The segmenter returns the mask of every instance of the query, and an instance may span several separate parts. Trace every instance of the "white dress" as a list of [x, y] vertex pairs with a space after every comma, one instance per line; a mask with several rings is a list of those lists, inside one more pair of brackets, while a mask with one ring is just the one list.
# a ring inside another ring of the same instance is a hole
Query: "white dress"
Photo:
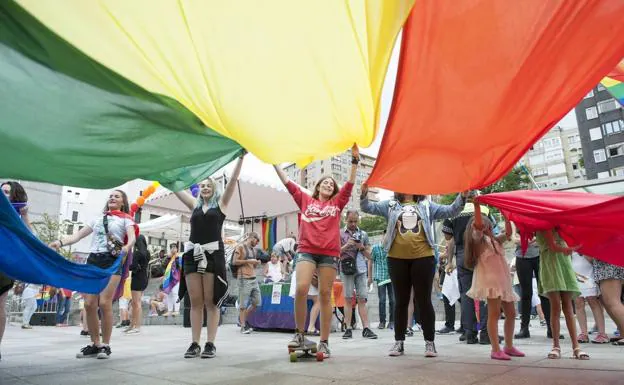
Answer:
[[491, 240], [488, 236], [484, 235], [485, 240], [487, 247], [480, 256], [474, 271], [471, 288], [466, 294], [471, 298], [485, 301], [489, 298], [500, 298], [506, 302], [511, 302], [518, 301], [518, 297], [512, 288], [512, 283], [510, 269], [500, 246], [494, 246]]

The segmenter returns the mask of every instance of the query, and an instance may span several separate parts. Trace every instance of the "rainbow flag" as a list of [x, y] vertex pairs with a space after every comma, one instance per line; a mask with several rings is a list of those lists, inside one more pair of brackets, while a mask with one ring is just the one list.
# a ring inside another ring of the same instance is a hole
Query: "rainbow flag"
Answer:
[[601, 83], [613, 96], [622, 105], [624, 105], [624, 58], [606, 77], [602, 79]]
[[169, 294], [175, 285], [179, 283], [180, 279], [180, 273], [179, 264], [174, 263], [178, 257], [178, 253], [177, 255], [172, 256], [166, 268], [165, 272], [163, 276], [163, 292]]
[[277, 225], [277, 218], [269, 219], [262, 222], [262, 249], [270, 251], [276, 243]]

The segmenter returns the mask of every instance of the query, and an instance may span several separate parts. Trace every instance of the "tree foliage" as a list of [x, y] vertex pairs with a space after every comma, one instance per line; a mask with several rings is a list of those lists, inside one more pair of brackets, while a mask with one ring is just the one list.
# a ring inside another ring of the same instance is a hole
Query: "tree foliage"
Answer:
[[363, 230], [370, 234], [380, 233], [387, 229], [387, 221], [384, 217], [378, 216], [363, 216], [360, 223], [359, 227]]
[[[67, 230], [67, 224], [54, 219], [45, 212], [40, 220], [31, 223], [37, 236], [43, 243], [48, 244], [66, 234]], [[71, 248], [63, 248], [58, 252], [66, 258], [72, 260]]]

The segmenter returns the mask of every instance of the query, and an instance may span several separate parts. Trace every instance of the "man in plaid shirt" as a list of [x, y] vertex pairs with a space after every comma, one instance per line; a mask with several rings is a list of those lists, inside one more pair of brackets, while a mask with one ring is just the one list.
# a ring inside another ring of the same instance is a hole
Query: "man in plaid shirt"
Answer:
[[387, 325], [388, 329], [393, 329], [394, 325], [394, 294], [392, 284], [389, 276], [387, 260], [387, 253], [384, 251], [382, 243], [378, 243], [372, 247], [371, 259], [369, 260], [368, 267], [368, 284], [371, 285], [374, 279], [377, 286], [377, 289], [379, 301], [379, 314], [380, 320], [378, 328], [383, 330], [386, 326], [386, 296], [388, 298], [389, 306], [389, 322]]

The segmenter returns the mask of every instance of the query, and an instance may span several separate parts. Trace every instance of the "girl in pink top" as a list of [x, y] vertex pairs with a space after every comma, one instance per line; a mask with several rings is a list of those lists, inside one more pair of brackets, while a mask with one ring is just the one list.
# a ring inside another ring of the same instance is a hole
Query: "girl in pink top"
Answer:
[[297, 204], [301, 211], [299, 230], [296, 266], [297, 284], [295, 298], [295, 312], [296, 332], [294, 337], [288, 344], [289, 349], [313, 348], [316, 344], [304, 337], [305, 323], [307, 312], [307, 296], [314, 273], [318, 269], [318, 283], [321, 308], [321, 327], [320, 340], [317, 350], [321, 358], [330, 358], [330, 351], [328, 347], [332, 310], [331, 305], [331, 292], [337, 269], [337, 263], [340, 253], [340, 241], [339, 237], [340, 215], [349, 200], [355, 180], [359, 155], [358, 147], [354, 145], [352, 149], [352, 166], [349, 180], [341, 190], [333, 178], [329, 176], [322, 177], [316, 184], [314, 190], [311, 194], [292, 182], [279, 166], [274, 166], [277, 173]]
[[[482, 301], [487, 301], [488, 317], [487, 329], [490, 336], [492, 349], [491, 358], [497, 360], [511, 360], [510, 356], [525, 357], [523, 353], [513, 346], [513, 335], [515, 323], [515, 315], [514, 302], [519, 299], [512, 288], [511, 276], [509, 267], [504, 254], [503, 242], [511, 237], [506, 231], [497, 237], [493, 235], [491, 222], [487, 217], [482, 216], [482, 221], [475, 221], [476, 216], [471, 218], [466, 228], [464, 237], [465, 247], [465, 256], [464, 263], [467, 268], [475, 268], [471, 287], [467, 294], [471, 298]], [[504, 333], [505, 337], [505, 349], [501, 350], [498, 339], [498, 321], [500, 317], [501, 304], [505, 315]], [[481, 215], [477, 211], [474, 215]]]

